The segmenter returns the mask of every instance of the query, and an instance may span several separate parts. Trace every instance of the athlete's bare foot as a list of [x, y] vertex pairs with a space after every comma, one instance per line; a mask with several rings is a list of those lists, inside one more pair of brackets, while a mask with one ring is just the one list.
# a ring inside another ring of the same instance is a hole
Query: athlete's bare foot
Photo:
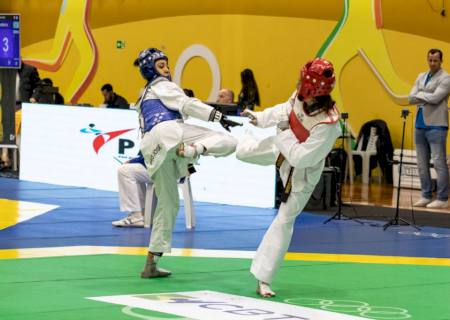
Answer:
[[160, 268], [157, 267], [157, 262], [160, 258], [161, 256], [159, 255], [155, 256], [155, 254], [151, 252], [149, 252], [147, 256], [146, 263], [144, 269], [141, 273], [141, 278], [153, 278], [166, 277], [171, 275], [171, 272], [167, 270]]
[[189, 145], [183, 143], [181, 144], [180, 144], [177, 150], [176, 154], [181, 157], [194, 159], [201, 155], [205, 152], [205, 148], [201, 145], [200, 144], [196, 145], [193, 144]]
[[270, 298], [275, 296], [275, 292], [271, 290], [270, 285], [267, 283], [260, 281], [258, 281], [257, 284], [257, 288], [256, 293], [262, 297], [265, 298]]

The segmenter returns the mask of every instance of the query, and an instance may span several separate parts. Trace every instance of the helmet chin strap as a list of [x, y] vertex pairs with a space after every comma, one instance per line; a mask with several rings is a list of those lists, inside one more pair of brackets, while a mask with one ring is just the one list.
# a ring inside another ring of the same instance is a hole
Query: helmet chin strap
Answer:
[[314, 115], [319, 113], [326, 109], [325, 108], [325, 107], [319, 105], [315, 99], [308, 104], [306, 101], [302, 100], [304, 112], [308, 115]]
[[296, 97], [301, 103], [304, 111], [308, 116], [312, 116], [317, 114], [325, 110], [325, 107], [321, 106], [318, 104], [316, 99], [314, 98], [310, 99], [306, 99], [309, 101], [307, 102], [300, 92], [300, 88], [297, 92]]

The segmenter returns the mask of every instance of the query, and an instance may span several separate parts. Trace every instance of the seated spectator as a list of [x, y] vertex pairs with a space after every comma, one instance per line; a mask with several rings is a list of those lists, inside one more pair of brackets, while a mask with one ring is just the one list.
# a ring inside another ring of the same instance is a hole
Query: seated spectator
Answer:
[[221, 103], [232, 104], [234, 100], [234, 95], [233, 91], [229, 89], [224, 88], [219, 91], [216, 102], [219, 103]]
[[121, 165], [118, 169], [118, 181], [119, 193], [120, 211], [130, 212], [127, 216], [120, 220], [112, 222], [112, 225], [118, 227], [144, 227], [144, 210], [146, 191], [146, 185], [152, 183], [149, 178], [145, 165], [143, 156], [139, 156]]
[[187, 96], [192, 98], [195, 97], [193, 90], [185, 88], [186, 89], [183, 89], [184, 92]]
[[104, 102], [102, 106], [101, 104], [101, 107], [112, 108], [125, 109], [129, 109], [129, 104], [127, 100], [123, 97], [114, 92], [111, 84], [104, 84], [101, 89], [101, 91], [104, 97]]
[[37, 87], [33, 91], [33, 93], [29, 102], [36, 103], [59, 104], [64, 104], [64, 100], [63, 96], [59, 92], [58, 87], [54, 87], [52, 80], [48, 78], [45, 78], [38, 82]]
[[10, 169], [11, 167], [11, 163], [9, 154], [9, 150], [7, 148], [3, 148], [1, 149], [0, 162], [0, 170]]

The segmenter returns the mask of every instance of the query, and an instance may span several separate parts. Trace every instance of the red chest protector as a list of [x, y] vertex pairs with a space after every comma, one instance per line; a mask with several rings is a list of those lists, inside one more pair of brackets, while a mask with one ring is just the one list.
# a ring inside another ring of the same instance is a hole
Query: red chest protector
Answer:
[[293, 110], [292, 110], [289, 116], [289, 124], [291, 129], [296, 137], [300, 143], [303, 143], [308, 138], [310, 134], [308, 130], [304, 127], [295, 114]]

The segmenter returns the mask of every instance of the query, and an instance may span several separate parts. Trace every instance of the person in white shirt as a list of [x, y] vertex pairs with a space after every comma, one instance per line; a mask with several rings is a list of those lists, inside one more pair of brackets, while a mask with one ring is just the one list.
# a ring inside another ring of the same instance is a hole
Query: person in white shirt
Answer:
[[141, 155], [122, 164], [118, 169], [118, 185], [120, 209], [123, 212], [128, 212], [129, 214], [125, 217], [119, 220], [111, 222], [114, 227], [144, 227], [144, 208], [147, 185], [153, 184], [147, 173], [143, 156]]

